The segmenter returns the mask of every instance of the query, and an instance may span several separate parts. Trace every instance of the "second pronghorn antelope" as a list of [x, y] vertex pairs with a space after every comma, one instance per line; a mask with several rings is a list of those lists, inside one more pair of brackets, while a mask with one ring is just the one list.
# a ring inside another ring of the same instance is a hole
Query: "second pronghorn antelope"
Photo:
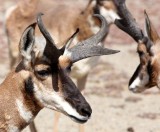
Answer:
[[92, 111], [89, 105], [76, 86], [72, 81], [68, 75], [69, 70], [73, 63], [85, 58], [93, 56], [97, 56], [111, 54], [116, 53], [119, 51], [110, 50], [103, 47], [97, 44], [102, 41], [105, 36], [107, 32], [107, 24], [104, 17], [98, 15], [94, 15], [99, 18], [102, 24], [101, 28], [98, 33], [91, 37], [87, 39], [77, 43], [78, 44], [70, 48], [70, 44], [71, 44], [78, 31], [74, 34], [66, 41], [65, 46], [60, 49], [57, 48], [52, 38], [42, 23], [41, 14], [39, 14], [37, 18], [37, 22], [39, 29], [43, 36], [43, 38], [35, 35], [35, 29], [36, 23], [33, 24], [27, 27], [23, 33], [19, 44], [20, 56], [21, 58], [17, 66], [9, 73], [4, 81], [0, 86], [1, 91], [0, 94], [0, 131], [13, 132], [20, 132], [24, 128], [32, 121], [39, 111], [45, 107], [61, 112], [75, 121], [80, 123], [84, 123], [88, 120], [91, 115]]
[[153, 87], [154, 86], [158, 86], [156, 87], [160, 88], [160, 38], [149, 18], [146, 12], [145, 13], [145, 32], [142, 31], [139, 27], [135, 20], [127, 8], [125, 4], [125, 0], [117, 1], [119, 0], [114, 0], [118, 10], [119, 14], [121, 18], [120, 20], [116, 20], [115, 23], [118, 27], [130, 35], [138, 44], [137, 51], [139, 55], [140, 61], [140, 63], [137, 68], [135, 72], [131, 78], [129, 82], [129, 90], [133, 91], [134, 92], [141, 92], [145, 90]]

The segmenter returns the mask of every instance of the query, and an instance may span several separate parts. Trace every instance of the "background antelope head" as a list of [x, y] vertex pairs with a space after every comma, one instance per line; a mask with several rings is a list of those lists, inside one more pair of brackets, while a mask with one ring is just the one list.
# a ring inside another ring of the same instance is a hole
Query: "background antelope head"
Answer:
[[93, 13], [90, 14], [100, 14], [104, 16], [107, 20], [108, 24], [109, 24], [113, 23], [116, 18], [120, 18], [119, 17], [116, 12], [117, 10], [112, 0], [90, 0], [88, 3], [87, 7], [86, 8], [82, 13], [86, 13], [84, 12], [88, 10]]
[[[142, 31], [139, 27], [135, 20], [132, 16], [130, 12], [128, 10], [125, 4], [125, 0], [120, 1], [116, 0], [114, 0], [118, 10], [118, 12], [121, 18], [120, 20], [116, 20], [115, 23], [118, 27], [130, 35], [138, 44], [137, 51], [139, 55], [140, 63], [137, 68], [130, 80], [129, 83], [129, 90], [133, 91], [134, 92], [141, 92], [145, 90], [154, 86], [158, 86], [159, 88], [159, 75], [160, 65], [159, 61], [160, 49], [159, 45], [160, 41], [159, 35], [158, 35], [149, 18], [146, 12], [145, 13], [145, 32]], [[145, 33], [146, 31], [146, 35]]]

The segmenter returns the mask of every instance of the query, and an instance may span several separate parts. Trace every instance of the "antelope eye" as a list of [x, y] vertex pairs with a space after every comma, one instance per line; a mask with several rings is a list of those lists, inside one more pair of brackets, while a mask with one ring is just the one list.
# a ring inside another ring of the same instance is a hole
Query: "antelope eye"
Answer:
[[67, 72], [71, 72], [71, 66], [69, 66], [66, 68]]
[[68, 65], [70, 66], [66, 67], [67, 72], [71, 72], [71, 69], [72, 65]]
[[140, 57], [141, 56], [145, 53], [142, 51], [138, 51]]
[[38, 74], [42, 76], [47, 76], [48, 75], [48, 71], [46, 70], [40, 70], [42, 71], [37, 71]]
[[40, 76], [45, 77], [49, 75], [50, 75], [50, 70], [48, 69], [44, 70], [39, 70], [35, 72]]

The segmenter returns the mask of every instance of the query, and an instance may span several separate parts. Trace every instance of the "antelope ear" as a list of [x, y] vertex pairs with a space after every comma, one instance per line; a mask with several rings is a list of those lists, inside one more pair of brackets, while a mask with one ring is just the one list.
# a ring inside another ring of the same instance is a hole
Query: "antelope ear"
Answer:
[[34, 23], [32, 24], [26, 28], [22, 35], [20, 40], [19, 47], [20, 54], [22, 57], [23, 61], [27, 62], [27, 63], [31, 61], [32, 56], [31, 52], [32, 54], [35, 38], [35, 29], [36, 23]]
[[145, 17], [145, 28], [147, 35], [154, 44], [156, 43], [156, 42], [159, 38], [159, 36], [153, 25], [150, 20], [146, 12], [147, 11], [144, 11]]

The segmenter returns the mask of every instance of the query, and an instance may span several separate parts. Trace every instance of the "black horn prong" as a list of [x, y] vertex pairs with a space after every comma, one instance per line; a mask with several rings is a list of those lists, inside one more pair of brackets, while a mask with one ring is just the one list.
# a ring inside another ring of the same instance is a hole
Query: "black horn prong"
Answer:
[[53, 44], [54, 44], [54, 41], [49, 33], [46, 29], [43, 23], [41, 16], [45, 14], [42, 13], [38, 13], [37, 18], [37, 23], [40, 30], [43, 35], [47, 41]]
[[66, 48], [67, 50], [70, 46], [74, 38], [75, 38], [79, 31], [79, 28], [77, 28], [77, 29], [70, 38], [68, 38], [65, 44], [60, 50], [61, 53], [63, 54], [65, 50]]
[[43, 54], [54, 62], [54, 63], [57, 62], [60, 55], [61, 54], [59, 50], [56, 46], [54, 42], [54, 41], [51, 36], [47, 30], [44, 25], [41, 17], [43, 14], [44, 13], [39, 13], [37, 16], [37, 24], [39, 28], [40, 31], [46, 40], [46, 43], [45, 48]]
[[130, 35], [134, 40], [138, 42], [138, 41], [143, 39], [144, 35], [142, 31], [139, 27], [132, 15], [127, 8], [125, 2], [125, 0], [113, 0], [115, 4], [118, 11], [118, 13], [121, 18], [122, 19], [117, 19], [116, 18], [115, 23], [117, 26], [119, 28]]
[[65, 47], [68, 48], [69, 48], [74, 38], [75, 38], [79, 31], [79, 28], [77, 28], [77, 30], [75, 32], [68, 40]]
[[106, 20], [102, 15], [98, 14], [94, 14], [93, 16], [98, 18], [101, 22], [101, 28], [100, 29], [96, 34], [89, 38], [81, 42], [78, 43], [82, 43], [86, 45], [96, 45], [100, 42], [105, 38], [109, 31], [108, 26], [108, 24]]

